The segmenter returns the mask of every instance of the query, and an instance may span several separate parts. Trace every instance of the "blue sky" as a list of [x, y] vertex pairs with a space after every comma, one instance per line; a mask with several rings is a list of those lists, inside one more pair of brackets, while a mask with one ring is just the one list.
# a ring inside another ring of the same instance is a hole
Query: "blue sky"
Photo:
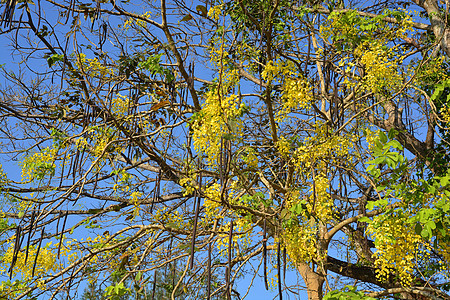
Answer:
[[[0, 35], [0, 56], [2, 59], [2, 63], [5, 64], [5, 69], [9, 70], [13, 70], [16, 72], [22, 67], [26, 71], [23, 65], [19, 65], [22, 59], [17, 53], [13, 57], [11, 54], [11, 48], [8, 47], [9, 41], [5, 36]], [[270, 291], [265, 291], [262, 272], [260, 271], [257, 275], [250, 291], [246, 299], [272, 299], [277, 297], [277, 289]], [[18, 180], [20, 179], [20, 168], [16, 162], [14, 162], [3, 160], [2, 162], [3, 168], [7, 171], [10, 178]], [[243, 295], [246, 291], [247, 287], [251, 284], [251, 277], [248, 276], [238, 281], [235, 288]], [[290, 286], [291, 285], [302, 284], [301, 279], [298, 277], [297, 272], [290, 270], [286, 276], [286, 280]], [[283, 299], [306, 299], [306, 294], [304, 293], [296, 297], [293, 293], [290, 293], [288, 298], [285, 292]], [[46, 67], [46, 63], [44, 59], [39, 60], [33, 60], [32, 64], [37, 67], [42, 66]], [[204, 69], [197, 68], [195, 72], [203, 75], [208, 71]], [[54, 17], [49, 9], [45, 7], [45, 12], [49, 18]], [[59, 78], [55, 78], [55, 84], [59, 84]], [[25, 75], [30, 79], [35, 75]], [[105, 43], [105, 49], [106, 51], [108, 46]], [[4, 82], [0, 82], [3, 87]], [[257, 261], [253, 263], [257, 266]]]

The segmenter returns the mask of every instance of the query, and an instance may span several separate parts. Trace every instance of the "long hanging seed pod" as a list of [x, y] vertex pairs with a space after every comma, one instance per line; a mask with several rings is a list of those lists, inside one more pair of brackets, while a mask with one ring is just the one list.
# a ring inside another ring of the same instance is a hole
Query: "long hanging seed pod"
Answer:
[[65, 166], [66, 164], [67, 155], [65, 154], [63, 158], [62, 164], [61, 175], [59, 186], [60, 189], [62, 186], [63, 181], [64, 177]]
[[31, 216], [29, 228], [29, 233], [27, 241], [26, 250], [25, 261], [24, 263], [26, 264], [29, 252], [29, 247], [32, 234], [33, 227], [34, 223], [35, 215], [35, 210], [33, 210]]
[[211, 298], [211, 254], [212, 250], [211, 243], [210, 241], [208, 244], [208, 251], [207, 270], [207, 300], [210, 300]]
[[[72, 170], [74, 162], [75, 157], [76, 156], [72, 155], [70, 157], [69, 169], [67, 173], [67, 178], [69, 178], [69, 177], [72, 172]], [[64, 177], [64, 175], [62, 172], [62, 177]]]
[[266, 221], [264, 218], [263, 233], [263, 238], [262, 242], [263, 246], [263, 265], [264, 281], [266, 290], [268, 290], [267, 270], [267, 248], [266, 241], [267, 243], [266, 232]]
[[84, 156], [86, 152], [85, 149], [86, 151], [86, 146], [83, 146], [83, 148], [81, 152], [80, 159], [79, 157], [78, 165], [77, 169], [79, 173], [79, 176], [82, 177], [82, 169]]
[[44, 227], [42, 227], [40, 238], [34, 262], [32, 272], [32, 277], [34, 277], [35, 270], [37, 262], [38, 257], [40, 250], [43, 238], [44, 231]]
[[63, 238], [63, 234], [65, 229], [66, 222], [68, 214], [68, 213], [66, 210], [63, 223], [60, 235], [60, 238], [58, 248], [58, 252], [57, 256], [59, 260], [60, 257], [60, 252]]
[[92, 189], [92, 195], [95, 195], [95, 192], [97, 187], [99, 175], [99, 173], [96, 174], [96, 179], [95, 179], [93, 188]]
[[157, 276], [157, 272], [155, 269], [154, 274], [154, 279], [153, 283], [152, 294], [151, 299], [154, 300], [156, 289]]
[[191, 270], [193, 269], [194, 265], [194, 259], [195, 243], [197, 227], [199, 211], [201, 195], [200, 196], [200, 191], [202, 183], [202, 176], [200, 172], [199, 179], [199, 190], [195, 192], [196, 195], [194, 199], [195, 211], [194, 223], [193, 228], [193, 233], [191, 247], [191, 251], [190, 266]]
[[[167, 253], [171, 253], [173, 240], [173, 236], [171, 236], [169, 242]], [[170, 268], [171, 263], [169, 263], [165, 265], [164, 272], [164, 277], [167, 277], [167, 269]], [[166, 258], [168, 259], [167, 256], [166, 254]]]
[[56, 236], [59, 232], [59, 225], [60, 221], [63, 216], [63, 213], [62, 210], [59, 214], [57, 221], [55, 233]]
[[287, 267], [286, 260], [287, 259], [286, 255], [287, 257], [286, 253], [286, 249], [284, 246], [283, 251], [283, 281], [285, 285], [286, 269], [286, 265]]
[[177, 263], [176, 259], [173, 263], [172, 276], [172, 287], [175, 287], [176, 283], [176, 261]]
[[277, 267], [278, 277], [277, 279], [278, 283], [278, 287], [279, 299], [282, 300], [282, 294], [281, 277], [281, 265], [280, 267], [281, 261], [281, 244], [282, 243], [278, 242], [277, 247]]
[[231, 140], [227, 140], [226, 145], [226, 174], [227, 178], [230, 171], [231, 159], [232, 155], [231, 150]]
[[154, 204], [159, 198], [160, 192], [161, 170], [161, 169], [159, 169], [158, 174], [156, 180], [154, 192], [152, 202], [150, 208], [150, 213], [151, 215], [153, 210]]
[[233, 241], [232, 237], [233, 231], [233, 222], [231, 219], [230, 226], [229, 234], [228, 257], [228, 266], [226, 272], [226, 295], [228, 300], [231, 300], [231, 280], [232, 260], [232, 245]]
[[76, 176], [76, 172], [77, 168], [76, 167], [78, 164], [78, 162], [80, 154], [80, 151], [77, 147], [77, 150], [74, 161], [73, 162], [72, 170], [73, 184], [72, 182], [73, 186], [75, 184]]
[[17, 226], [16, 231], [16, 237], [15, 242], [13, 255], [11, 263], [10, 268], [8, 271], [10, 276], [10, 279], [12, 279], [12, 271], [17, 260], [18, 253], [20, 249], [21, 228], [21, 227], [22, 226]]

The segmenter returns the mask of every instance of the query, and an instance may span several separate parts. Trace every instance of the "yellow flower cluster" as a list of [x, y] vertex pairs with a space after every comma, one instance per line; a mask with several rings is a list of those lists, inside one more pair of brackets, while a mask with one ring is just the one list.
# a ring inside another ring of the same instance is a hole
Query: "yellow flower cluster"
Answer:
[[194, 131], [193, 137], [195, 149], [204, 153], [207, 155], [207, 160], [210, 165], [217, 165], [218, 153], [219, 155], [222, 137], [226, 133], [234, 134], [239, 136], [243, 129], [243, 124], [239, 117], [242, 113], [243, 108], [240, 104], [239, 97], [236, 95], [230, 95], [222, 98], [216, 88], [209, 91], [205, 95], [205, 102], [200, 113], [200, 117], [194, 121], [193, 127]]
[[184, 196], [192, 195], [197, 188], [198, 190], [198, 186], [196, 184], [196, 175], [192, 175], [191, 177], [185, 177], [180, 179], [179, 184], [185, 189], [183, 193], [183, 197]]
[[6, 184], [8, 181], [7, 174], [4, 172], [2, 164], [0, 164], [0, 191], [2, 186], [2, 185]]
[[[33, 279], [32, 274], [33, 266], [37, 251], [37, 245], [29, 245], [27, 262], [25, 262], [26, 252], [22, 250], [17, 253], [17, 259], [14, 267], [12, 271], [13, 277], [20, 275], [22, 281], [30, 282]], [[42, 277], [48, 275], [51, 271], [55, 272], [57, 269], [55, 249], [51, 249], [52, 243], [50, 242], [40, 249], [36, 264], [34, 275], [36, 277]], [[12, 242], [0, 261], [0, 273], [5, 274], [7, 273], [12, 261], [14, 253], [14, 245]], [[39, 286], [39, 287], [43, 288], [45, 286]]]
[[[326, 39], [337, 36], [341, 37], [345, 33], [344, 37], [351, 43], [363, 37], [369, 38], [373, 36], [373, 32], [377, 31], [377, 39], [386, 42], [393, 39], [405, 37], [407, 32], [411, 32], [412, 30], [413, 21], [411, 15], [405, 14], [399, 23], [394, 23], [386, 22], [381, 19], [372, 19], [359, 16], [357, 11], [347, 11], [343, 12], [335, 11], [330, 14], [327, 20], [320, 25], [319, 30], [320, 34]], [[389, 17], [391, 15], [388, 11], [385, 16]]]
[[332, 218], [333, 210], [332, 212], [333, 202], [327, 190], [329, 187], [329, 182], [324, 174], [319, 174], [315, 176], [314, 187], [311, 184], [309, 196], [301, 195], [298, 190], [293, 190], [286, 194], [286, 209], [289, 210], [299, 205], [306, 204], [306, 211], [302, 210], [299, 216], [290, 214], [287, 215], [288, 219], [291, 218], [291, 223], [287, 222], [283, 229], [281, 239], [286, 247], [287, 253], [293, 262], [301, 262], [310, 261], [317, 258], [317, 247], [316, 242], [317, 236], [318, 224], [325, 224]]
[[292, 71], [290, 69], [287, 65], [290, 61], [286, 62], [283, 60], [278, 62], [276, 61], [269, 61], [262, 72], [261, 75], [264, 80], [268, 82], [272, 82], [275, 78], [281, 79], [282, 76], [287, 76], [291, 75]]
[[313, 215], [319, 220], [324, 223], [332, 219], [332, 214], [333, 202], [330, 195], [327, 191], [330, 185], [328, 178], [323, 174], [319, 174], [315, 176], [314, 183], [314, 187], [311, 183], [310, 192], [311, 194], [308, 199], [307, 208], [309, 212]]
[[[144, 21], [144, 20], [133, 18], [130, 17], [128, 20], [126, 20], [122, 26], [125, 30], [127, 30], [131, 28], [133, 24], [135, 24], [140, 27], [144, 28], [147, 26], [147, 22]], [[140, 16], [146, 19], [150, 19], [151, 15], [152, 15], [151, 11], [148, 11], [143, 14]]]
[[[411, 15], [410, 14], [406, 14], [405, 17], [403, 17], [399, 25], [399, 27], [395, 32], [395, 37], [397, 37], [401, 38], [406, 37], [408, 32], [413, 33], [413, 25], [414, 23]], [[406, 11], [405, 11], [407, 13], [411, 13]]]
[[53, 148], [49, 148], [47, 147], [36, 153], [32, 155], [25, 157], [21, 163], [22, 169], [22, 181], [32, 181], [36, 179], [40, 180], [47, 176], [52, 176], [55, 170], [55, 166], [54, 161], [57, 150]]
[[417, 70], [416, 75], [414, 79], [417, 84], [425, 84], [423, 83], [430, 84], [428, 83], [434, 84], [438, 82], [442, 82], [448, 79], [448, 75], [444, 64], [445, 56], [440, 56], [433, 59], [430, 59], [425, 63], [421, 65], [419, 70]]
[[309, 224], [301, 224], [303, 225], [290, 226], [284, 229], [282, 235], [282, 239], [284, 244], [286, 248], [286, 252], [292, 262], [296, 263], [303, 262], [307, 262], [311, 261], [316, 258], [317, 251], [316, 240], [317, 229]]
[[327, 126], [323, 121], [318, 121], [315, 125], [315, 131], [316, 135], [306, 138], [303, 145], [298, 147], [294, 153], [294, 160], [296, 168], [299, 171], [306, 167], [308, 168], [314, 164], [318, 163], [319, 165], [328, 163], [331, 156], [341, 157], [347, 155], [352, 147], [355, 137], [350, 135], [346, 136], [335, 135], [327, 136]]
[[[286, 248], [286, 252], [293, 263], [309, 261], [316, 257], [317, 250], [316, 243], [316, 231], [315, 224], [309, 222], [305, 212], [302, 212], [300, 216], [295, 216], [294, 219], [299, 218], [304, 222], [301, 223], [296, 221], [292, 224], [285, 225], [281, 234], [281, 240]], [[303, 197], [298, 190], [291, 190], [286, 195], [286, 209], [290, 209], [295, 206], [303, 202], [302, 199]]]
[[[249, 230], [251, 226], [248, 221], [243, 218], [239, 218], [234, 221], [233, 225], [232, 248], [237, 247], [244, 248], [249, 246], [251, 242], [251, 230]], [[229, 222], [220, 228], [221, 232], [217, 241], [217, 247], [221, 255], [225, 256], [228, 254], [229, 242], [229, 236], [230, 224]]]
[[377, 250], [374, 254], [375, 259], [375, 263], [378, 267], [377, 272], [377, 277], [382, 280], [388, 280], [391, 274], [394, 269], [396, 273], [403, 285], [408, 286], [412, 283], [413, 278], [414, 260], [418, 252], [419, 245], [423, 245], [421, 237], [416, 234], [410, 223], [407, 222], [407, 217], [402, 215], [399, 211], [392, 216], [387, 217], [375, 217], [373, 222], [369, 223], [367, 230], [368, 234], [372, 234], [375, 241]]
[[276, 146], [280, 154], [286, 157], [289, 155], [290, 149], [291, 148], [290, 145], [289, 141], [283, 136], [281, 136], [277, 142]]
[[87, 56], [83, 53], [79, 53], [77, 61], [76, 59], [76, 66], [80, 69], [82, 69], [84, 73], [92, 77], [103, 77], [110, 76], [114, 74], [113, 69], [107, 67], [100, 63], [98, 59], [97, 58], [89, 59], [85, 57]]
[[92, 142], [90, 144], [94, 145], [93, 152], [94, 157], [100, 157], [105, 154], [112, 153], [120, 153], [122, 150], [122, 146], [115, 142], [118, 138], [113, 128], [107, 127], [98, 127], [96, 126], [91, 128], [88, 133], [91, 135]]
[[223, 8], [223, 4], [219, 4], [221, 5], [216, 5], [211, 7], [208, 12], [208, 16], [214, 20], [217, 21], [219, 18], [222, 12]]
[[346, 32], [346, 36], [350, 37], [359, 36], [360, 32], [359, 28], [349, 21], [350, 17], [356, 16], [356, 12], [348, 12], [347, 14], [348, 18], [343, 17], [340, 13], [335, 12], [330, 14], [326, 21], [323, 22], [319, 27], [319, 32], [324, 39], [326, 40], [331, 37], [343, 35], [341, 34]]
[[375, 141], [379, 139], [379, 134], [380, 130], [376, 130], [374, 131], [368, 128], [366, 128], [364, 132], [365, 132], [365, 136], [369, 151], [370, 150], [372, 150], [375, 145]]
[[130, 187], [130, 181], [133, 177], [134, 176], [126, 171], [127, 170], [121, 169], [118, 173], [117, 171], [117, 176], [118, 178], [116, 183], [114, 184], [113, 189], [116, 192], [121, 191], [125, 192], [129, 191]]
[[208, 218], [217, 218], [219, 217], [221, 202], [221, 188], [219, 184], [215, 183], [210, 186], [206, 188], [205, 193], [206, 197], [203, 206], [204, 204], [205, 210], [205, 216]]
[[112, 105], [111, 109], [112, 113], [120, 117], [125, 117], [127, 114], [130, 108], [130, 101], [128, 97], [117, 94], [117, 97], [112, 100]]
[[440, 111], [441, 116], [440, 117], [444, 122], [449, 123], [450, 123], [450, 107], [448, 106], [444, 106], [446, 107], [443, 107]]
[[168, 211], [167, 207], [159, 209], [153, 214], [154, 219], [164, 224], [169, 224], [178, 228], [182, 228], [184, 226], [184, 222], [182, 217], [178, 210], [172, 211]]
[[281, 98], [282, 102], [282, 107], [281, 111], [277, 112], [277, 121], [281, 121], [285, 119], [288, 114], [294, 110], [308, 108], [313, 102], [312, 90], [307, 79], [296, 70], [296, 66], [290, 60], [282, 60], [278, 61], [269, 61], [262, 72], [261, 75], [264, 80], [270, 83], [274, 80], [282, 84], [282, 94]]
[[288, 114], [292, 111], [298, 109], [304, 109], [310, 107], [314, 100], [312, 94], [312, 90], [306, 78], [300, 74], [295, 77], [286, 78], [286, 79], [282, 87], [283, 91], [282, 97], [283, 103], [283, 107], [282, 111], [278, 113], [280, 117]]
[[401, 85], [401, 78], [398, 72], [398, 65], [397, 60], [391, 58], [393, 49], [391, 48], [386, 48], [379, 44], [362, 43], [355, 51], [356, 56], [360, 57], [360, 62], [365, 68], [365, 75], [363, 79], [363, 85], [365, 89], [374, 93], [379, 93], [385, 91], [393, 91]]
[[140, 212], [140, 198], [141, 198], [143, 194], [141, 192], [135, 191], [131, 193], [130, 197], [130, 201], [134, 206], [134, 213], [133, 211], [134, 216], [139, 216]]
[[300, 193], [298, 190], [291, 190], [287, 192], [285, 198], [285, 205], [287, 209], [289, 209], [294, 206], [301, 202], [301, 198]]
[[250, 147], [250, 148], [247, 149], [247, 153], [244, 157], [244, 160], [247, 165], [252, 168], [257, 168], [258, 166], [258, 157], [255, 149]]
[[88, 145], [89, 145], [88, 141], [83, 137], [79, 137], [79, 138], [75, 140], [75, 145], [78, 150], [83, 151], [84, 148]]
[[[246, 108], [241, 101], [241, 97], [233, 93], [240, 83], [240, 77], [238, 69], [227, 59], [229, 54], [225, 49], [225, 41], [219, 37], [215, 37], [211, 39], [212, 46], [209, 50], [211, 64], [218, 73], [218, 77], [210, 87], [210, 90], [204, 94], [204, 102], [202, 106], [202, 110], [192, 117], [193, 122], [192, 127], [194, 132], [193, 136], [194, 146], [197, 151], [205, 153], [207, 162], [211, 166], [217, 166], [217, 161], [222, 139], [227, 135], [227, 139], [241, 136], [243, 128], [241, 117]], [[245, 44], [238, 47], [238, 52], [249, 46]]]

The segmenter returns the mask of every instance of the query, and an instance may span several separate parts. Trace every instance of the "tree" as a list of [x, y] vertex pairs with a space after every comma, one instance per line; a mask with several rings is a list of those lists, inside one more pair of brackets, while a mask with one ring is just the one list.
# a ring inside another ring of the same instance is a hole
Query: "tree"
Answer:
[[[11, 37], [12, 52], [21, 63], [15, 73], [3, 65], [2, 100], [0, 104], [3, 171], [0, 182], [2, 197], [1, 245], [2, 299], [89, 297], [98, 286], [107, 299], [130, 297], [138, 299], [152, 298], [157, 287], [168, 298], [242, 299], [247, 291], [238, 283], [241, 278], [263, 272], [266, 288], [278, 289], [279, 295], [298, 292], [301, 286], [287, 286], [283, 279], [286, 267], [296, 271], [304, 281], [309, 299], [372, 298], [421, 299], [449, 299], [449, 203], [448, 126], [450, 119], [448, 60], [450, 55], [446, 3], [430, 0], [365, 2], [264, 0], [143, 2], [117, 1], [34, 1], [3, 2], [2, 37]], [[11, 160], [18, 163], [22, 178], [15, 177]]]

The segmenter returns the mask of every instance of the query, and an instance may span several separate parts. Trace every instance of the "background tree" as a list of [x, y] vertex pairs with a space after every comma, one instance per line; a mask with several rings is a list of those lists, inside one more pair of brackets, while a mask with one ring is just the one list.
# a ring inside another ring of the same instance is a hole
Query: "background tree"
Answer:
[[[2, 4], [2, 36], [11, 38], [12, 52], [20, 62], [15, 73], [3, 66], [2, 100], [0, 104], [3, 170], [0, 179], [2, 197], [1, 246], [1, 297], [8, 299], [89, 296], [99, 286], [105, 298], [157, 299], [157, 292], [167, 298], [244, 298], [247, 292], [237, 282], [244, 276], [264, 275], [266, 288], [278, 289], [279, 295], [296, 292], [302, 288], [284, 283], [285, 268], [295, 270], [303, 279], [309, 299], [337, 299], [341, 296], [362, 298], [385, 297], [404, 299], [449, 299], [449, 198], [448, 147], [449, 100], [447, 4], [435, 1], [402, 1], [360, 2], [261, 0], [186, 2], [48, 1], [7, 1]], [[13, 162], [18, 162], [22, 178], [14, 175]]]

